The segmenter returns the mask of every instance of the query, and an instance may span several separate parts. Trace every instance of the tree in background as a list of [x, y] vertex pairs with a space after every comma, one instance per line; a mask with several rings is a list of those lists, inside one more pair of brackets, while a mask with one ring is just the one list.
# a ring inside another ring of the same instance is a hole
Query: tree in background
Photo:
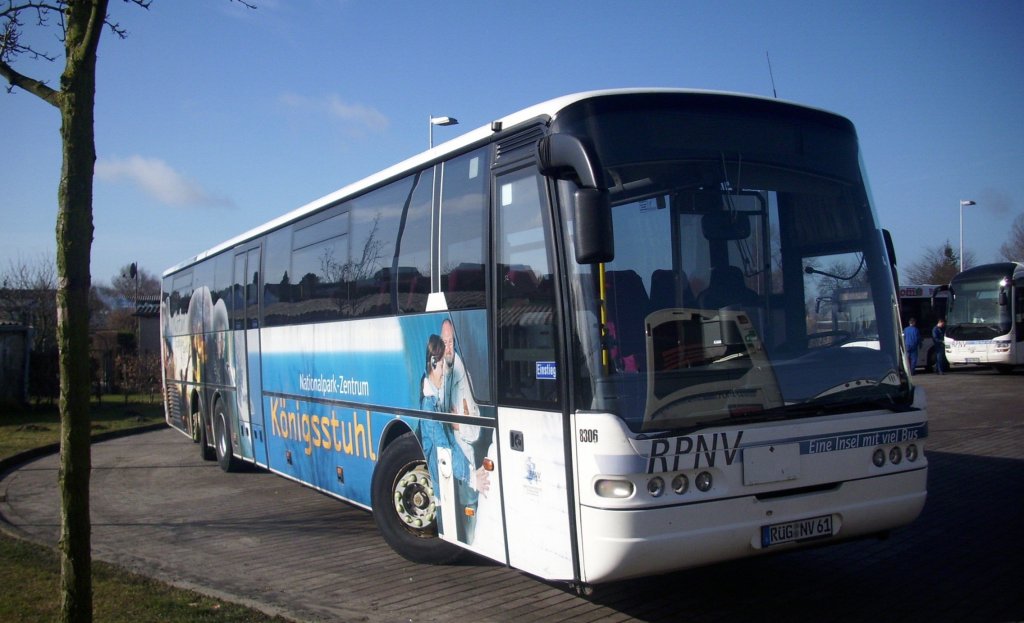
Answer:
[[1000, 251], [1001, 257], [1007, 261], [1024, 261], [1024, 213], [1017, 216], [1014, 220], [1006, 242], [1001, 246]]
[[[93, 231], [93, 183], [96, 155], [94, 125], [97, 52], [101, 34], [106, 27], [122, 39], [127, 33], [121, 26], [108, 20], [108, 0], [9, 0], [0, 7], [0, 75], [14, 88], [22, 89], [57, 109], [61, 116], [62, 165], [58, 192], [56, 228], [57, 276], [57, 342], [59, 351], [61, 439], [59, 486], [61, 498], [61, 525], [59, 547], [61, 570], [60, 621], [92, 622], [91, 547], [89, 508], [89, 478], [91, 469], [89, 404], [90, 382], [89, 336], [91, 280], [90, 266]], [[64, 66], [57, 89], [17, 71], [13, 66], [20, 58], [57, 60], [21, 37], [26, 19], [40, 28], [57, 26], [64, 49]], [[147, 9], [152, 0], [123, 0]], [[235, 0], [251, 8], [245, 0]]]
[[[926, 250], [922, 258], [912, 263], [905, 269], [903, 282], [910, 284], [933, 284], [940, 285], [949, 283], [955, 275], [959, 273], [960, 259], [948, 240], [941, 245]], [[969, 251], [965, 255], [966, 262], [969, 267], [974, 264], [974, 255]]]
[[100, 286], [99, 290], [107, 299], [110, 305], [103, 323], [104, 328], [110, 330], [136, 332], [137, 318], [135, 317], [137, 300], [158, 299], [160, 294], [160, 281], [155, 275], [133, 263], [122, 267], [111, 279], [110, 286]]
[[115, 276], [111, 277], [109, 293], [127, 301], [134, 301], [138, 298], [157, 298], [160, 293], [160, 281], [158, 277], [135, 263], [131, 263], [123, 266]]
[[41, 254], [33, 261], [21, 257], [9, 260], [8, 268], [0, 274], [0, 311], [5, 319], [33, 327], [35, 331], [33, 348], [39, 351], [56, 347], [56, 327], [57, 321], [54, 300], [56, 288], [56, 270], [53, 257], [45, 254]]
[[58, 395], [59, 383], [57, 336], [57, 313], [55, 301], [56, 283], [56, 270], [53, 257], [41, 253], [34, 261], [21, 257], [9, 260], [8, 268], [0, 274], [0, 318], [27, 326], [32, 327], [32, 335], [28, 393], [38, 404], [42, 399], [52, 405]]

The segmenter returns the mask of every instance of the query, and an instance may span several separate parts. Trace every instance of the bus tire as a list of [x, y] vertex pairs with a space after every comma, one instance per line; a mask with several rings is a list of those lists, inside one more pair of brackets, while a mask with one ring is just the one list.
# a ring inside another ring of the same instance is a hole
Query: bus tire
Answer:
[[233, 451], [230, 432], [229, 418], [223, 406], [223, 401], [218, 399], [215, 404], [213, 420], [216, 458], [221, 469], [226, 472], [238, 471], [240, 463], [233, 455]]
[[464, 550], [441, 539], [437, 531], [437, 512], [431, 479], [418, 442], [411, 432], [406, 432], [385, 448], [374, 472], [371, 488], [371, 495], [374, 520], [388, 545], [407, 560], [424, 564], [449, 564], [458, 560], [463, 555]]
[[196, 414], [195, 417], [197, 435], [201, 458], [206, 461], [212, 461], [216, 459], [216, 452], [208, 437], [208, 430], [205, 419], [200, 414]]

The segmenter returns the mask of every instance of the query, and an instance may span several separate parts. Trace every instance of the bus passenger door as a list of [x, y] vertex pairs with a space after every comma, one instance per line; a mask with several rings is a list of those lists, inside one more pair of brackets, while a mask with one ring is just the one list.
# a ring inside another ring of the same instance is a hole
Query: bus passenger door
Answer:
[[573, 540], [568, 487], [566, 421], [561, 398], [564, 368], [558, 354], [553, 260], [545, 181], [528, 160], [528, 166], [497, 175], [493, 189], [494, 219], [497, 226], [495, 292], [498, 304], [493, 313], [497, 343], [495, 350], [497, 376], [499, 469], [505, 513], [509, 564], [548, 579], [574, 579]]
[[260, 264], [260, 247], [235, 255], [235, 295], [234, 299], [233, 332], [237, 387], [236, 397], [238, 421], [236, 450], [245, 458], [263, 466], [267, 466], [267, 455], [264, 435], [260, 356], [259, 276]]

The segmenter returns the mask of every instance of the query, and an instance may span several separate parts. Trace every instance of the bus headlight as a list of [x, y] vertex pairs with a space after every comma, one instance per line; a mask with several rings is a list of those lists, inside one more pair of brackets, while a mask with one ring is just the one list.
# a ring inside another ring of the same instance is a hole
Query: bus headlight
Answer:
[[702, 492], [706, 492], [710, 490], [712, 486], [712, 475], [708, 472], [705, 471], [698, 474], [695, 480], [696, 488]]
[[689, 484], [689, 478], [684, 474], [677, 474], [672, 481], [672, 489], [677, 494], [684, 494], [688, 490]]
[[664, 480], [660, 477], [656, 476], [647, 481], [647, 492], [653, 497], [660, 497], [664, 491]]
[[880, 448], [874, 451], [872, 459], [873, 464], [877, 467], [883, 467], [885, 463], [885, 452]]
[[895, 465], [899, 464], [902, 460], [902, 451], [899, 446], [895, 446], [890, 449], [889, 455], [889, 459], [892, 464]]
[[1011, 341], [996, 341], [994, 344], [997, 352], [1009, 352]]
[[595, 482], [595, 491], [599, 496], [607, 498], [627, 498], [632, 496], [634, 492], [634, 486], [632, 482], [625, 480], [600, 479]]
[[918, 456], [918, 449], [916, 444], [912, 444], [907, 447], [905, 454], [906, 457], [909, 462], [913, 462], [917, 460]]

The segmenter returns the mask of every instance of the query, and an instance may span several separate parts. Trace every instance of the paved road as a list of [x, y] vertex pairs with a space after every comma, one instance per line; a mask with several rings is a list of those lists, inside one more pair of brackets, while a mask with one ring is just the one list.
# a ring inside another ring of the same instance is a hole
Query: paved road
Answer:
[[[478, 559], [452, 568], [412, 565], [392, 552], [377, 534], [370, 515], [274, 475], [258, 472], [223, 474], [214, 463], [201, 462], [194, 444], [170, 429], [96, 444], [93, 449], [92, 508], [95, 557], [168, 581], [300, 620], [327, 621], [744, 621], [777, 618], [812, 621], [908, 620], [913, 621], [1024, 621], [1024, 407], [1020, 403], [1024, 374], [1006, 376], [980, 368], [944, 376], [922, 375], [915, 378], [928, 391], [931, 417], [929, 499], [920, 519], [884, 541], [867, 541], [749, 560], [605, 586], [585, 600], [566, 588]], [[58, 532], [55, 455], [23, 465], [0, 480], [0, 516], [10, 530], [41, 542], [56, 543]]]

